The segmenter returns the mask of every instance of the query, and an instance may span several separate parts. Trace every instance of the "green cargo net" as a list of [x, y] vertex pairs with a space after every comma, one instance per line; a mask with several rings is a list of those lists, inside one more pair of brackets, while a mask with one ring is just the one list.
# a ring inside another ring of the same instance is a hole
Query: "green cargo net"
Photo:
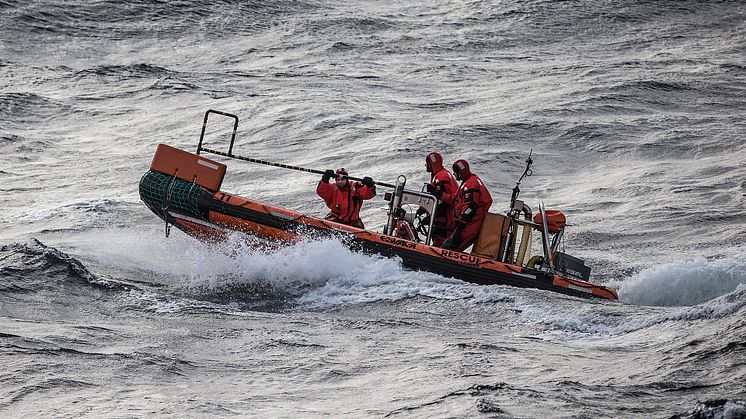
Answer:
[[150, 171], [141, 178], [139, 189], [140, 199], [157, 214], [162, 216], [167, 211], [202, 218], [198, 205], [198, 199], [203, 190], [200, 186], [158, 172]]

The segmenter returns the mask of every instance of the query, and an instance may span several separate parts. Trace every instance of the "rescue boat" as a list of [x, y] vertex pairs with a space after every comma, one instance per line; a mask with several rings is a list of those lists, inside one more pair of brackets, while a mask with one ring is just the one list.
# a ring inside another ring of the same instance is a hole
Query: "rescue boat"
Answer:
[[[142, 177], [139, 184], [139, 195], [146, 206], [166, 223], [166, 233], [173, 226], [198, 239], [209, 242], [225, 240], [231, 232], [239, 232], [259, 237], [273, 242], [288, 243], [314, 237], [336, 237], [357, 251], [399, 258], [404, 267], [414, 270], [423, 270], [477, 284], [490, 285], [495, 284], [547, 290], [574, 296], [617, 300], [617, 293], [614, 289], [590, 283], [591, 269], [580, 259], [559, 251], [566, 225], [565, 215], [558, 211], [546, 210], [542, 203], [536, 215], [519, 197], [521, 179], [531, 174], [531, 156], [527, 160], [526, 169], [514, 188], [509, 209], [505, 214], [488, 213], [484, 219], [478, 239], [467, 253], [432, 246], [430, 232], [437, 199], [424, 190], [407, 188], [405, 176], [399, 176], [394, 184], [375, 182], [380, 186], [393, 188], [383, 196], [388, 203], [386, 224], [380, 232], [357, 228], [222, 191], [221, 186], [228, 167], [224, 164], [201, 156], [203, 152], [236, 159], [322, 174], [323, 172], [264, 161], [236, 155], [232, 151], [238, 124], [238, 116], [210, 109], [206, 112], [197, 150], [193, 153], [162, 144], [158, 145], [149, 170]], [[235, 119], [230, 145], [227, 152], [203, 147], [205, 128], [212, 113]], [[530, 257], [532, 231], [540, 234], [541, 254]]]

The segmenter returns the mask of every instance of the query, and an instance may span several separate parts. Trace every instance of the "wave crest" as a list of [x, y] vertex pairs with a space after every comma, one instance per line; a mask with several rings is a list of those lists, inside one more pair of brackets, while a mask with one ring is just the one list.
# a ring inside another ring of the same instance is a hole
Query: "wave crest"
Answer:
[[102, 284], [106, 283], [92, 273], [78, 260], [52, 247], [48, 247], [36, 239], [31, 238], [26, 244], [17, 243], [0, 247], [0, 257], [3, 261], [3, 265], [0, 271], [0, 278], [2, 282], [2, 289], [16, 291], [34, 291], [40, 288], [55, 286], [51, 279], [64, 282], [83, 282], [93, 284]]
[[703, 258], [666, 264], [661, 266], [642, 271], [638, 275], [619, 284], [619, 294], [622, 301], [639, 305], [662, 306], [689, 306], [701, 303], [732, 292], [737, 290], [739, 286], [746, 284], [746, 258], [739, 257], [709, 261]]

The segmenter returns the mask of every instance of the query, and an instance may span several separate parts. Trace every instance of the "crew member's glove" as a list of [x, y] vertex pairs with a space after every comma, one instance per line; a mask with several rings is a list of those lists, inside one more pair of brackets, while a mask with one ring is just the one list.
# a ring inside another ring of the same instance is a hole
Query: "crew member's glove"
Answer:
[[336, 176], [333, 170], [329, 169], [327, 169], [324, 173], [322, 177], [322, 182], [327, 183], [328, 183], [331, 178]]
[[437, 198], [435, 199], [440, 199], [441, 196], [443, 192], [431, 184], [426, 184], [426, 189], [427, 193], [428, 193], [435, 196]]
[[373, 189], [375, 185], [374, 182], [371, 177], [367, 177], [367, 176], [362, 179], [362, 184], [369, 188]]

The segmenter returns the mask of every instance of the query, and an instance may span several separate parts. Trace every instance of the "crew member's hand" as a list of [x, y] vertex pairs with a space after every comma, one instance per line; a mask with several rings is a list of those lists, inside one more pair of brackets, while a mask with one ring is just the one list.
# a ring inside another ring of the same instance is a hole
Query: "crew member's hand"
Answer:
[[440, 199], [441, 196], [443, 192], [442, 191], [431, 184], [426, 184], [426, 189], [427, 193], [428, 193], [435, 196], [437, 198], [435, 199]]
[[367, 177], [367, 176], [362, 179], [362, 184], [369, 188], [373, 189], [375, 185], [374, 182], [371, 177]]
[[322, 177], [322, 182], [327, 183], [328, 183], [331, 178], [336, 176], [333, 170], [329, 169], [327, 169], [324, 173]]

